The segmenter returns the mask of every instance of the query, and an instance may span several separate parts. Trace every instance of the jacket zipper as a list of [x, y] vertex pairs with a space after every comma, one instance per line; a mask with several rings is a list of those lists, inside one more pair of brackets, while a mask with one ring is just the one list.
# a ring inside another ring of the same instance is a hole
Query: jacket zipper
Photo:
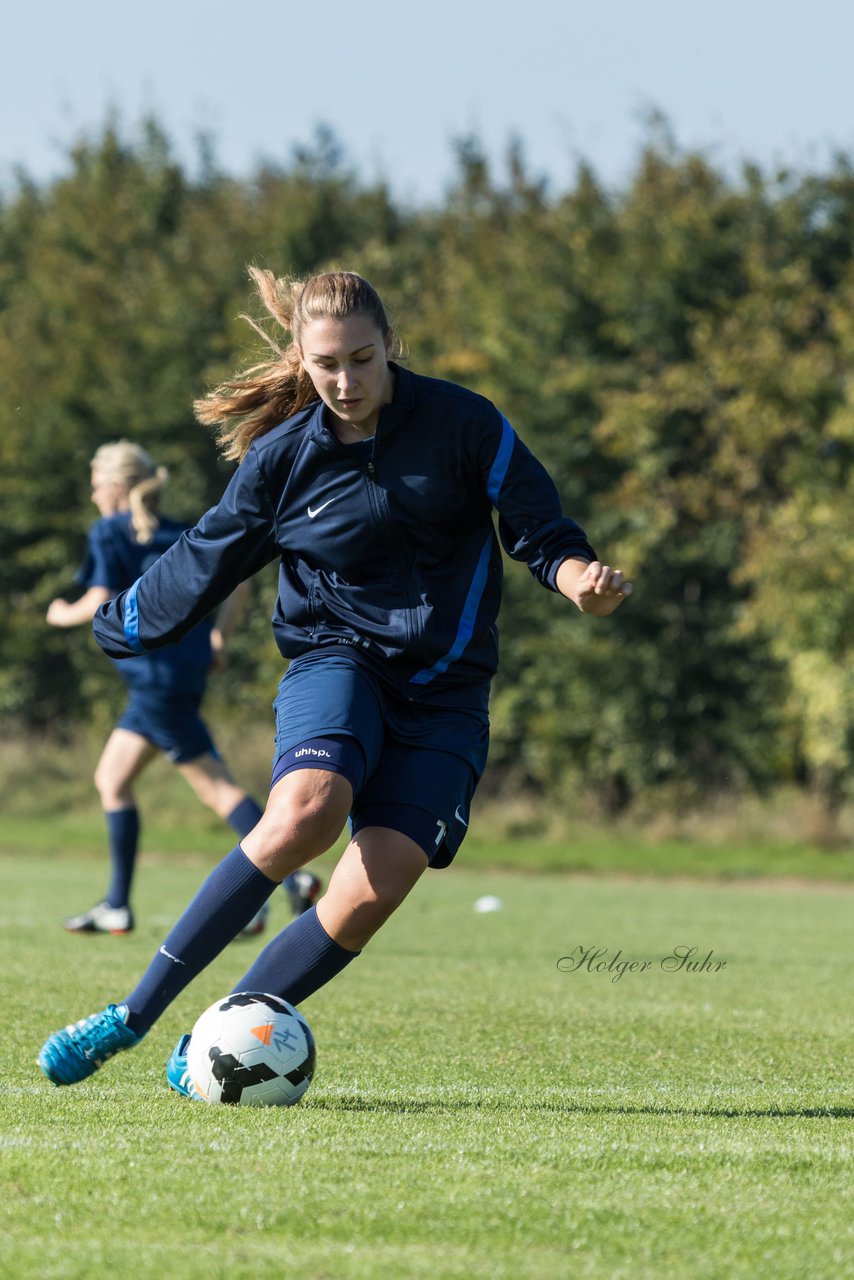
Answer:
[[[409, 564], [400, 556], [400, 561], [405, 589], [405, 598], [408, 607], [405, 611], [405, 621], [407, 644], [412, 644], [415, 638], [411, 620], [413, 610], [417, 607], [417, 602], [411, 589], [411, 575], [409, 571]], [[374, 517], [377, 523], [381, 523], [383, 501], [378, 492], [379, 488], [376, 478], [377, 473], [372, 450], [372, 455], [366, 466], [367, 484], [369, 500]], [[374, 441], [374, 450], [377, 445]]]

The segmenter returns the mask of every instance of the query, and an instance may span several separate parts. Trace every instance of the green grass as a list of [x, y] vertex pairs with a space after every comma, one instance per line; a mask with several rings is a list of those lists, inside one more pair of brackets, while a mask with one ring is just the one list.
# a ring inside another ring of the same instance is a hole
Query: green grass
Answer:
[[[773, 877], [854, 885], [854, 807], [849, 806], [832, 822], [813, 797], [783, 788], [775, 796], [708, 798], [704, 806], [683, 803], [615, 819], [586, 820], [566, 798], [566, 810], [529, 796], [480, 793], [463, 855], [466, 867], [484, 869], [525, 869], [531, 872], [580, 872], [735, 880]], [[93, 729], [81, 728], [73, 740], [62, 746], [53, 738], [11, 734], [0, 745], [0, 790], [5, 808], [0, 836], [0, 855], [74, 854], [103, 860], [104, 828], [91, 776], [103, 742]], [[134, 783], [143, 822], [143, 851], [150, 860], [201, 855], [214, 861], [230, 846], [230, 835], [224, 823], [197, 802], [180, 776], [161, 759]], [[221, 743], [242, 784], [261, 799], [266, 793], [272, 747], [269, 729], [224, 727]]]
[[[786, 841], [778, 837], [749, 841], [660, 838], [607, 826], [579, 828], [576, 834], [559, 840], [525, 835], [499, 838], [474, 833], [466, 839], [463, 857], [466, 867], [487, 870], [520, 870], [536, 873], [567, 872], [719, 880], [788, 879], [854, 885], [854, 852], [849, 849], [828, 849], [800, 840]], [[0, 833], [0, 855], [55, 855], [71, 853], [103, 862], [105, 841], [102, 815], [93, 802], [58, 816], [5, 815]], [[212, 861], [224, 855], [232, 841], [225, 823], [179, 791], [180, 804], [164, 812], [154, 804], [143, 808], [143, 847], [150, 862], [203, 855]]]
[[[611, 1280], [854, 1277], [854, 1087], [851, 1082], [851, 921], [854, 895], [840, 890], [515, 875], [458, 868], [430, 874], [360, 959], [303, 1006], [318, 1039], [318, 1075], [301, 1105], [285, 1110], [207, 1108], [168, 1093], [163, 1064], [178, 1034], [239, 977], [258, 944], [235, 943], [179, 998], [142, 1045], [76, 1088], [54, 1089], [32, 1061], [47, 1032], [126, 993], [199, 879], [208, 859], [142, 865], [137, 898], [140, 929], [126, 939], [72, 937], [55, 926], [58, 917], [91, 901], [102, 887], [103, 865], [92, 858], [0, 858], [0, 948], [6, 1048], [0, 1107], [3, 1188], [0, 1274], [11, 1279], [133, 1274], [134, 1280], [300, 1276], [302, 1280], [607, 1277]], [[561, 972], [556, 962], [581, 944], [653, 962], [644, 973]], [[719, 972], [663, 972], [659, 961], [684, 943], [727, 963]], [[502, 896], [504, 911], [478, 916], [472, 902], [486, 892]], [[276, 924], [286, 923], [284, 898], [275, 902]]]

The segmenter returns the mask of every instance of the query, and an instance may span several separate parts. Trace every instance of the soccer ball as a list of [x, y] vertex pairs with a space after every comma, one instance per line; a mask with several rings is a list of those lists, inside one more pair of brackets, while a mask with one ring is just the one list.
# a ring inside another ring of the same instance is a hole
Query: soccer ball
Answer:
[[298, 1102], [310, 1084], [315, 1068], [315, 1042], [308, 1023], [295, 1008], [277, 996], [258, 992], [242, 992], [230, 995], [214, 1003], [199, 1017], [192, 1031], [187, 1053], [187, 1067], [195, 1092], [207, 1102], [259, 1106], [271, 1105], [288, 1106]]

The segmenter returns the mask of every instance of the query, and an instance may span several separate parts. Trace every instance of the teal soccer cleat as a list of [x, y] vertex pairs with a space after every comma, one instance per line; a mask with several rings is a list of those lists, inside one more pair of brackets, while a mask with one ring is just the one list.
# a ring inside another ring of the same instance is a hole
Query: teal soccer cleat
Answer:
[[166, 1069], [167, 1081], [172, 1090], [193, 1100], [204, 1101], [202, 1097], [193, 1087], [190, 1075], [187, 1066], [187, 1050], [190, 1040], [190, 1035], [186, 1034], [181, 1036], [167, 1063]]
[[42, 1047], [37, 1059], [38, 1065], [51, 1082], [57, 1086], [74, 1084], [92, 1075], [112, 1056], [139, 1043], [144, 1036], [132, 1031], [126, 1024], [128, 1006], [111, 1004], [103, 1011], [78, 1021], [51, 1035]]

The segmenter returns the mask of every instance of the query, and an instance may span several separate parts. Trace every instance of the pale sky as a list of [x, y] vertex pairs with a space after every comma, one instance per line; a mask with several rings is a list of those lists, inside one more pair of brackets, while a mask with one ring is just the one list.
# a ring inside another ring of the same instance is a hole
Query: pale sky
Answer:
[[317, 123], [330, 125], [362, 179], [386, 176], [398, 196], [416, 201], [440, 199], [454, 172], [452, 139], [475, 132], [499, 167], [510, 136], [522, 138], [533, 174], [549, 177], [555, 189], [570, 184], [579, 156], [589, 161], [605, 182], [618, 186], [631, 171], [645, 133], [642, 119], [653, 107], [665, 113], [680, 148], [701, 147], [715, 163], [729, 168], [745, 157], [768, 167], [822, 168], [837, 149], [854, 155], [854, 0], [586, 0], [422, 0], [421, 4], [367, 0], [139, 0], [17, 0], [5, 6], [0, 84], [0, 186], [7, 188], [16, 164], [40, 181], [62, 172], [68, 143], [81, 134], [98, 135], [111, 107], [130, 137], [144, 114], [154, 113], [186, 164], [195, 156], [194, 140], [202, 130], [212, 136], [220, 167], [242, 177], [262, 158], [287, 164], [293, 147], [310, 141]]

